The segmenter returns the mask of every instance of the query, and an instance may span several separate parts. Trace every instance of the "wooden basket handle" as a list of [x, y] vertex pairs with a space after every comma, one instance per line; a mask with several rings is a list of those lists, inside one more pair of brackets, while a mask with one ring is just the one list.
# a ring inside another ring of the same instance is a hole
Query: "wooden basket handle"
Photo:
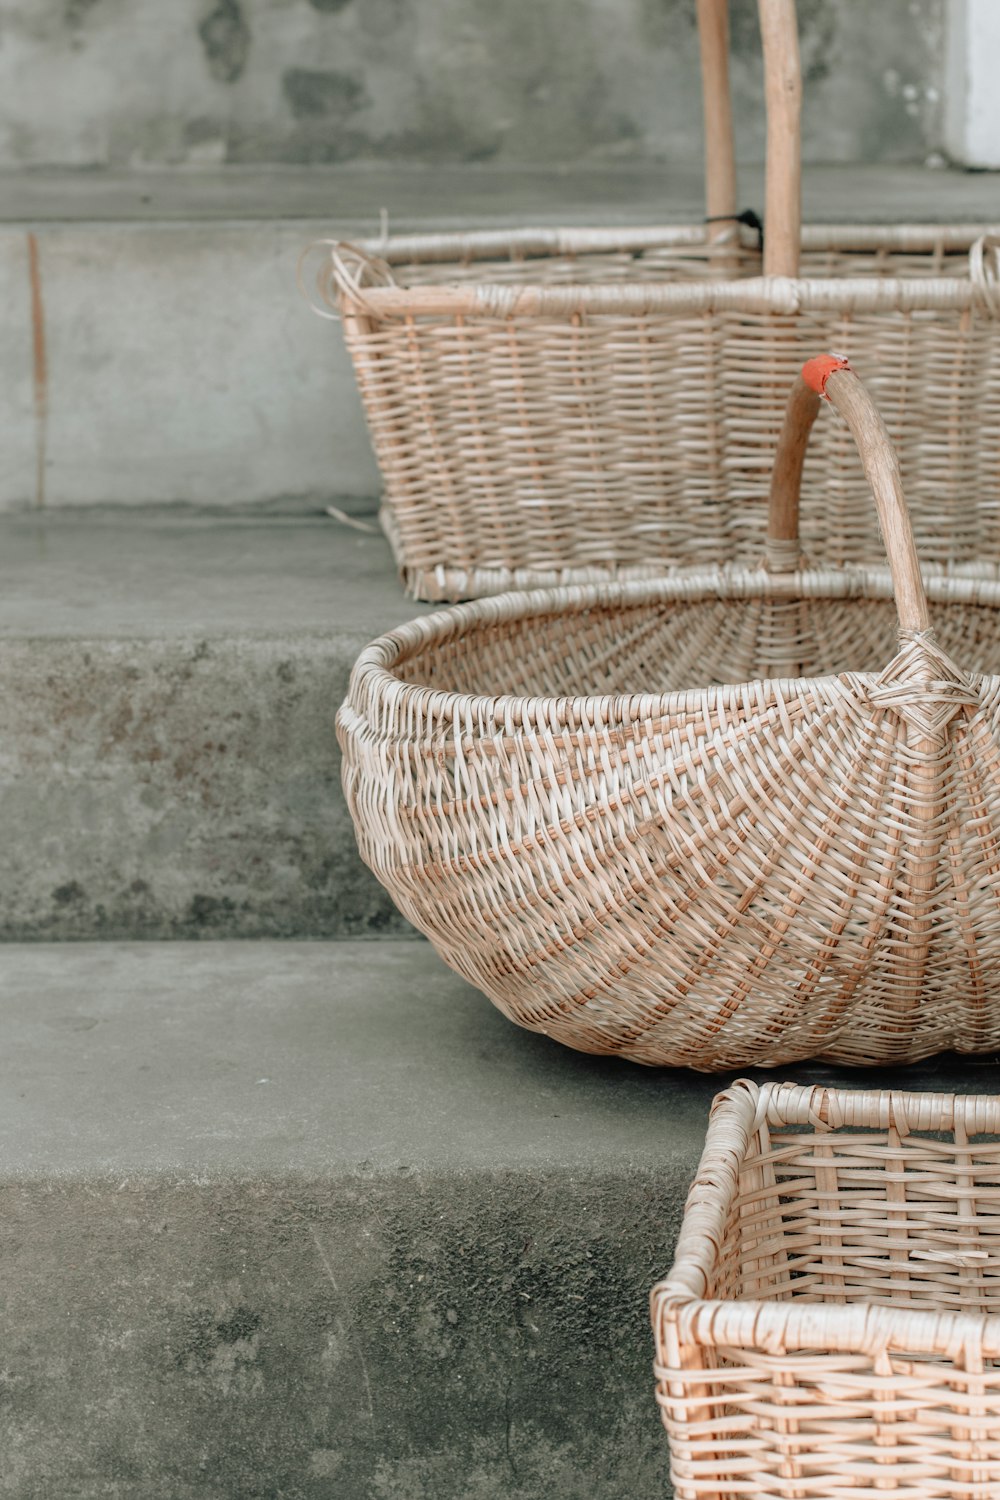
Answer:
[[773, 470], [769, 504], [768, 545], [772, 566], [793, 567], [798, 550], [799, 497], [803, 466], [809, 438], [823, 395], [829, 400], [846, 420], [855, 440], [875, 500], [880, 527], [892, 577], [900, 631], [921, 633], [931, 628], [928, 605], [895, 449], [872, 397], [842, 356], [824, 355], [807, 362], [797, 378], [788, 403]]
[[[764, 274], [798, 276], [801, 232], [801, 73], [795, 0], [758, 0], [764, 62], [767, 121], [767, 156], [765, 210]], [[729, 0], [699, 0], [697, 9], [701, 58], [705, 147], [705, 198], [710, 242], [730, 232], [737, 217], [737, 189], [729, 62]]]

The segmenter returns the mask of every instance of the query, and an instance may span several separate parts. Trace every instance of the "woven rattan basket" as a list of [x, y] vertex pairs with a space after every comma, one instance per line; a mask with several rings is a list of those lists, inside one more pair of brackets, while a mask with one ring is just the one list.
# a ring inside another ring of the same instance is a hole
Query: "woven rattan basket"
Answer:
[[[384, 481], [383, 522], [410, 594], [443, 601], [516, 587], [656, 576], [668, 568], [756, 556], [768, 470], [785, 393], [799, 365], [817, 346], [843, 349], [871, 382], [898, 450], [924, 561], [957, 565], [1000, 554], [1000, 358], [992, 252], [983, 253], [988, 226], [811, 226], [799, 235], [798, 51], [793, 0], [760, 0], [768, 100], [768, 175], [764, 256], [754, 231], [738, 227], [726, 54], [727, 0], [699, 0], [706, 111], [707, 226], [401, 236], [328, 248], [317, 278], [322, 309], [341, 317]], [[870, 506], [842, 432], [822, 430], [805, 485], [803, 536], [809, 554], [828, 562], [880, 563], [881, 554]]]
[[[854, 1063], [917, 1059], [949, 1046], [972, 1053], [1000, 1046], [1000, 584], [938, 575], [922, 585], [894, 455], [870, 396], [834, 356], [811, 362], [794, 389], [775, 466], [767, 568], [679, 574], [652, 582], [536, 591], [485, 599], [428, 615], [379, 639], [359, 656], [338, 721], [346, 792], [364, 859], [448, 963], [485, 991], [511, 1019], [584, 1050], [709, 1069], [818, 1056]], [[893, 570], [783, 571], [796, 566], [796, 502], [803, 455], [823, 384], [857, 439], [876, 498]]]
[[993, 1500], [1000, 1492], [1000, 1098], [840, 1090], [740, 1082], [716, 1100], [699, 1174], [689, 1196], [673, 1269], [652, 1294], [658, 1398], [670, 1439], [675, 1500], [820, 1500], [889, 1494], [900, 1500]]

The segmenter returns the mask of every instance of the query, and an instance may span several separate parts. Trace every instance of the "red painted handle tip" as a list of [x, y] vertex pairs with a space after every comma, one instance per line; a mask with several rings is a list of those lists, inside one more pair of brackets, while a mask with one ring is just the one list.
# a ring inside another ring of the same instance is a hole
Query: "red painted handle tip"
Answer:
[[826, 354], [811, 359], [803, 365], [801, 375], [806, 384], [819, 395], [824, 395], [827, 381], [832, 373], [837, 370], [850, 369], [849, 361], [844, 355]]

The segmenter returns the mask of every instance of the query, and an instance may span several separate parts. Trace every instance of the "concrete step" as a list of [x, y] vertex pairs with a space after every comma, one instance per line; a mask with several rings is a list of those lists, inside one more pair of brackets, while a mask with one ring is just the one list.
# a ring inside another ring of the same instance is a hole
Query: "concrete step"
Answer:
[[[13, 945], [2, 950], [0, 1246], [4, 1274], [0, 1494], [21, 1500], [272, 1500], [659, 1500], [666, 1492], [666, 1449], [652, 1395], [646, 1298], [651, 1281], [668, 1266], [686, 1187], [699, 1158], [710, 1097], [726, 1081], [584, 1057], [515, 1028], [439, 963], [424, 943], [279, 944]], [[855, 1085], [990, 1089], [996, 1070], [954, 1062], [853, 1078]], [[845, 1078], [828, 1069], [800, 1068], [798, 1080]]]
[[[697, 159], [635, 167], [614, 163], [573, 170], [494, 167], [283, 169], [110, 173], [0, 173], [0, 288], [6, 313], [0, 385], [5, 454], [0, 471], [0, 507], [187, 502], [212, 506], [288, 500], [314, 504], [336, 493], [370, 501], [380, 485], [347, 357], [337, 325], [315, 318], [294, 289], [299, 252], [316, 237], [377, 235], [383, 207], [397, 230], [520, 224], [606, 224], [697, 221], [703, 211]], [[805, 185], [805, 215], [814, 220], [998, 220], [1000, 203], [995, 176], [884, 165], [809, 168]], [[745, 203], [763, 203], [760, 168], [746, 168], [741, 185]]]
[[371, 637], [421, 611], [402, 597], [384, 539], [344, 527], [323, 515], [242, 515], [142, 509], [0, 515], [0, 814], [6, 854], [0, 865], [0, 939], [338, 936], [407, 931], [387, 896], [361, 865], [341, 792], [333, 720], [357, 652]]

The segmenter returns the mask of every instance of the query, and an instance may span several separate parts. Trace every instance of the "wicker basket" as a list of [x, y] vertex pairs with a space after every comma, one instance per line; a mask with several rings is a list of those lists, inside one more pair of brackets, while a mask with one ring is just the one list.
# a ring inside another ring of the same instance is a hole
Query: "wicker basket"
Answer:
[[[801, 234], [803, 280], [799, 280], [798, 53], [793, 0], [760, 0], [768, 95], [767, 237], [762, 258], [755, 232], [738, 227], [726, 56], [726, 0], [699, 0], [706, 108], [707, 226], [404, 236], [329, 249], [318, 276], [322, 306], [342, 319], [385, 486], [383, 517], [407, 589], [414, 597], [439, 600], [482, 595], [512, 587], [651, 577], [677, 565], [703, 565], [755, 555], [767, 475], [784, 395], [803, 359], [817, 347], [843, 348], [870, 381], [897, 446], [925, 562], [957, 565], [1000, 554], [1000, 339], [995, 338], [996, 280], [981, 238], [992, 226], [812, 226]], [[874, 520], [843, 435], [832, 428], [821, 433], [806, 482], [803, 534], [809, 554], [830, 563], [881, 561]]]
[[775, 465], [767, 568], [678, 574], [649, 583], [580, 587], [488, 598], [426, 616], [381, 638], [360, 655], [338, 723], [347, 796], [364, 859], [442, 956], [517, 1022], [585, 1050], [710, 1070], [819, 1055], [851, 1063], [916, 1059], [951, 1046], [970, 1053], [1000, 1047], [1000, 674], [1000, 634], [1000, 584], [940, 575], [922, 583], [890, 442], [867, 393], [841, 359], [824, 357], [805, 368], [849, 421], [875, 493], [893, 570], [784, 571], [796, 567], [796, 501], [804, 450], [820, 397], [799, 377]]
[[900, 1500], [996, 1500], [1000, 1482], [1000, 1097], [850, 1091], [740, 1082], [716, 1100], [700, 1169], [687, 1203], [673, 1270], [652, 1294], [658, 1399], [670, 1438], [675, 1500], [817, 1500], [889, 1494]]

